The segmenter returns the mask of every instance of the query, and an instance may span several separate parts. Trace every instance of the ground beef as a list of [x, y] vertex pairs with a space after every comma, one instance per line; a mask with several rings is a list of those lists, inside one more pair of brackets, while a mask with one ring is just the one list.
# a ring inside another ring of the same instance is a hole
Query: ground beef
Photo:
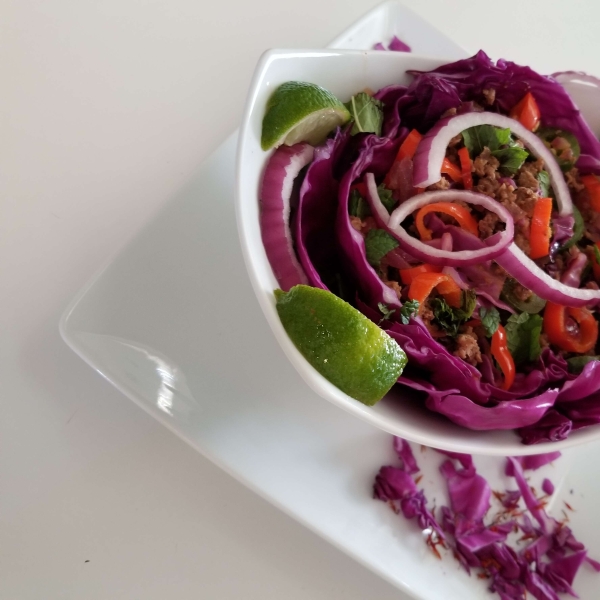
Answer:
[[517, 283], [512, 287], [512, 293], [515, 298], [523, 302], [528, 301], [532, 297], [533, 293], [532, 291], [528, 289]]
[[571, 192], [579, 192], [585, 189], [585, 187], [581, 181], [578, 170], [575, 166], [573, 168], [565, 172], [564, 175], [568, 186]]
[[531, 189], [524, 187], [518, 187], [516, 190], [516, 195], [515, 202], [518, 207], [529, 217], [533, 216], [533, 211], [535, 204], [540, 197]]
[[497, 158], [491, 155], [489, 148], [485, 147], [481, 154], [473, 160], [472, 167], [472, 172], [481, 177], [486, 177], [492, 179], [497, 179], [497, 170], [500, 164]]
[[457, 108], [455, 107], [451, 108], [450, 108], [443, 113], [440, 118], [441, 119], [456, 115], [457, 111]]
[[499, 217], [494, 213], [488, 212], [479, 222], [478, 226], [481, 238], [486, 239], [492, 235], [495, 231], [496, 226], [499, 221]]
[[456, 339], [456, 349], [452, 354], [474, 366], [482, 362], [481, 352], [476, 335], [473, 332], [472, 328], [468, 327], [465, 333], [459, 334]]
[[453, 148], [462, 142], [462, 134], [460, 133], [454, 137], [450, 140], [449, 145], [450, 148]]
[[517, 182], [519, 187], [528, 189], [535, 192], [539, 189], [539, 183], [537, 179], [536, 175], [529, 170], [522, 170], [518, 175]]
[[483, 89], [482, 93], [485, 99], [486, 104], [490, 105], [490, 106], [494, 104], [495, 100], [496, 92], [496, 90], [492, 88], [490, 89]]
[[402, 288], [399, 282], [391, 280], [384, 280], [385, 285], [395, 291], [399, 299], [401, 298]]
[[476, 191], [484, 194], [494, 198], [496, 194], [496, 192], [499, 188], [501, 184], [494, 178], [482, 177], [479, 181], [476, 187]]
[[427, 187], [427, 190], [431, 191], [440, 190], [446, 190], [450, 188], [451, 184], [449, 180], [444, 177], [442, 177], [439, 181]]
[[497, 200], [503, 204], [508, 203], [514, 203], [516, 200], [515, 187], [508, 183], [502, 183], [496, 191], [495, 196]]

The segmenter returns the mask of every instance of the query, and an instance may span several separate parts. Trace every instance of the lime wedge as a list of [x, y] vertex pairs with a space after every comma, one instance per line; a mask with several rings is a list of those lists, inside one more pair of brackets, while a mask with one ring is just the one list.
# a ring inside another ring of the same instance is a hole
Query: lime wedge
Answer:
[[342, 103], [329, 91], [317, 85], [311, 83], [291, 81], [283, 84], [276, 89], [268, 101], [262, 126], [261, 147], [265, 150], [285, 144], [290, 146], [300, 142], [307, 142], [313, 145], [321, 144], [332, 130], [348, 121], [350, 117], [350, 113]]
[[275, 290], [277, 312], [287, 333], [300, 352], [325, 378], [349, 395], [367, 405], [373, 405], [385, 395], [400, 376], [407, 361], [406, 354], [389, 335], [352, 306], [328, 291], [298, 284], [287, 292]]

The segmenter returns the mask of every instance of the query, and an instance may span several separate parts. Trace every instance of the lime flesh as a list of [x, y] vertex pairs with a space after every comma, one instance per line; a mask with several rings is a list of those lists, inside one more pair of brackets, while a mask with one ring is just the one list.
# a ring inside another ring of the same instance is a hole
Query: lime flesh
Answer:
[[383, 397], [397, 380], [407, 362], [406, 354], [390, 336], [356, 309], [330, 292], [304, 285], [297, 285], [288, 292], [275, 290], [277, 312], [287, 333], [297, 348], [316, 370], [345, 393], [367, 405], [373, 405]]
[[262, 127], [261, 146], [264, 151], [282, 144], [291, 145], [301, 142], [307, 142], [313, 145], [317, 145], [324, 141], [330, 132], [350, 119], [350, 114], [344, 105], [329, 91], [317, 85], [309, 83], [292, 81], [283, 84], [277, 88], [268, 101]]

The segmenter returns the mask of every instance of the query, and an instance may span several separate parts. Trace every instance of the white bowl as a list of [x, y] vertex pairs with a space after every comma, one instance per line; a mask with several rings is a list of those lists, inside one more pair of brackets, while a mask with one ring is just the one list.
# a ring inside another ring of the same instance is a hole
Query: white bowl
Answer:
[[[409, 84], [412, 78], [405, 73], [409, 69], [430, 70], [450, 61], [404, 53], [374, 51], [296, 50], [272, 50], [265, 53], [258, 63], [250, 89], [239, 140], [237, 162], [236, 211], [242, 250], [252, 284], [261, 307], [280, 346], [303, 379], [316, 393], [345, 410], [383, 430], [424, 445], [461, 452], [498, 455], [535, 454], [572, 446], [600, 437], [600, 426], [573, 433], [566, 441], [529, 446], [522, 445], [515, 431], [474, 431], [458, 426], [442, 416], [426, 409], [409, 390], [393, 390], [374, 407], [368, 407], [347, 395], [327, 380], [310, 365], [287, 336], [276, 311], [273, 291], [279, 287], [272, 271], [262, 243], [259, 222], [258, 190], [265, 164], [272, 152], [264, 152], [260, 145], [262, 121], [267, 100], [275, 88], [286, 81], [296, 80], [316, 83], [330, 90], [343, 101], [366, 87], [376, 90], [391, 84]], [[568, 88], [572, 95], [577, 93], [577, 86]], [[583, 93], [582, 100], [591, 108]]]

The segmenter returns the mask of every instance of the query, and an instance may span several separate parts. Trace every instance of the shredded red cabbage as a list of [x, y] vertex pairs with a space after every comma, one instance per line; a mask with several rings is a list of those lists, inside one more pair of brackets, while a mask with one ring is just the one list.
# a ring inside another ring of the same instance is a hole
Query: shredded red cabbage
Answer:
[[[428, 508], [424, 492], [417, 487], [419, 469], [408, 442], [395, 437], [394, 446], [401, 461], [400, 467], [384, 466], [375, 477], [374, 497], [390, 504], [394, 511], [409, 519], [415, 519], [423, 531], [429, 533], [427, 542], [437, 556], [441, 558], [438, 546], [450, 549], [452, 554], [470, 574], [472, 569], [478, 569], [478, 576], [488, 578], [490, 590], [504, 600], [518, 600], [527, 598], [528, 593], [538, 599], [558, 600], [558, 593], [568, 593], [577, 598], [572, 586], [577, 572], [585, 561], [598, 572], [600, 565], [588, 556], [584, 547], [565, 524], [554, 519], [545, 512], [543, 499], [536, 497], [524, 476], [523, 469], [537, 469], [555, 460], [561, 455], [557, 452], [533, 457], [507, 459], [506, 471], [509, 476], [514, 477], [519, 491], [494, 492], [503, 508], [499, 514], [490, 515], [492, 491], [487, 481], [477, 473], [471, 455], [442, 451], [448, 458], [439, 468], [446, 482], [450, 505], [439, 508], [439, 518]], [[555, 489], [547, 477], [542, 485], [544, 493], [551, 495]], [[515, 533], [520, 533], [520, 538], [514, 541]], [[523, 500], [525, 510], [520, 504]]]

